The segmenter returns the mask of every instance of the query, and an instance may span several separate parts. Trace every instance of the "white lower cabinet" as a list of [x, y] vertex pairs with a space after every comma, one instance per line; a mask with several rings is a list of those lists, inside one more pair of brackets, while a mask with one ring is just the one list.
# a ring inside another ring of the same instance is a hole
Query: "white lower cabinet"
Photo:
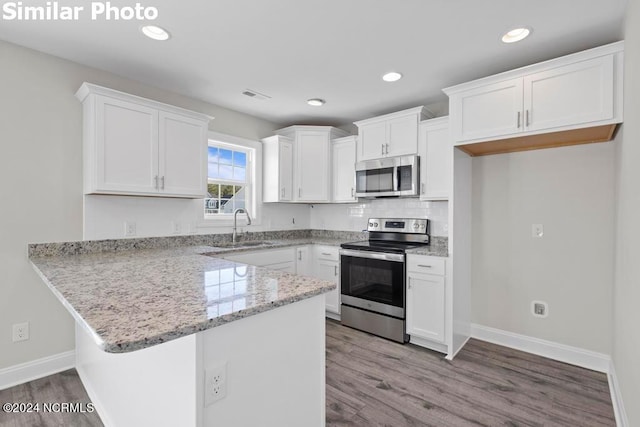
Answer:
[[407, 332], [411, 337], [411, 342], [420, 345], [439, 351], [447, 352], [446, 297], [446, 258], [408, 254], [407, 259], [407, 284], [406, 307], [406, 326]]
[[244, 252], [226, 255], [221, 257], [230, 261], [239, 262], [251, 265], [265, 267], [270, 269], [292, 273], [296, 273], [296, 261], [294, 248], [288, 247], [289, 248], [263, 250]]
[[295, 251], [296, 259], [296, 274], [301, 275], [309, 276], [313, 276], [313, 269], [311, 253], [312, 253], [312, 246], [304, 246], [300, 247], [297, 247]]
[[340, 286], [339, 282], [340, 274], [339, 247], [323, 245], [307, 245], [303, 246], [232, 253], [220, 256], [225, 259], [236, 262], [273, 269], [333, 282], [337, 284], [336, 289], [325, 294], [327, 316], [339, 320], [340, 310]]
[[315, 259], [315, 272], [314, 276], [320, 279], [334, 282], [338, 285], [335, 290], [325, 294], [325, 305], [328, 316], [334, 318], [340, 314], [340, 281], [339, 248], [334, 246], [314, 245]]

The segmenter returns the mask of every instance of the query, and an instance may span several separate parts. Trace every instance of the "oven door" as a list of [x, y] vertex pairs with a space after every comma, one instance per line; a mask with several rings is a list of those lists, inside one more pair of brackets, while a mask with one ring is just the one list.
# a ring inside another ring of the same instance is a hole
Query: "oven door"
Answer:
[[405, 319], [405, 254], [397, 254], [343, 249], [340, 251], [341, 257], [341, 300], [342, 304], [351, 306], [402, 319]]

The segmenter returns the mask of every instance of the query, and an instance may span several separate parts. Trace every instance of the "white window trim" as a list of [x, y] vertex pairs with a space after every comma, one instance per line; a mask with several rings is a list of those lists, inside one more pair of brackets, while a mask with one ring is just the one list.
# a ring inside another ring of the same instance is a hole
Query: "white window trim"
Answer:
[[[262, 220], [261, 216], [262, 184], [262, 146], [261, 142], [235, 136], [212, 131], [208, 132], [208, 140], [239, 146], [253, 150], [253, 155], [250, 161], [249, 169], [247, 168], [251, 190], [248, 196], [247, 202], [252, 220], [252, 226], [257, 225], [261, 225]], [[228, 227], [233, 225], [233, 217], [225, 215], [218, 217], [209, 217], [205, 218], [202, 200], [198, 200], [199, 209], [198, 213], [197, 228], [205, 228]], [[238, 224], [245, 228], [246, 220], [239, 215]]]

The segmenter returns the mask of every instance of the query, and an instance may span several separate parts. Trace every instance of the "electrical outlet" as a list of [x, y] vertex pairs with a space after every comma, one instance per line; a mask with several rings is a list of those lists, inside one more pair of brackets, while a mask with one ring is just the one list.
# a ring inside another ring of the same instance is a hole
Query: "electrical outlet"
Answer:
[[548, 306], [546, 302], [538, 301], [532, 301], [531, 306], [531, 310], [533, 315], [536, 317], [546, 318], [548, 315]]
[[131, 237], [136, 236], [136, 222], [128, 221], [124, 223], [125, 229], [125, 237]]
[[171, 221], [172, 229], [173, 234], [180, 234], [181, 232], [182, 231], [180, 222], [176, 221]]
[[544, 234], [543, 224], [532, 224], [532, 237], [535, 238], [542, 238]]
[[215, 402], [226, 397], [227, 391], [227, 377], [226, 373], [227, 369], [227, 362], [205, 369], [205, 386], [204, 399], [205, 407], [209, 406]]
[[12, 329], [13, 331], [13, 342], [15, 342], [24, 341], [29, 339], [29, 323], [27, 322], [23, 322], [25, 323], [14, 324]]

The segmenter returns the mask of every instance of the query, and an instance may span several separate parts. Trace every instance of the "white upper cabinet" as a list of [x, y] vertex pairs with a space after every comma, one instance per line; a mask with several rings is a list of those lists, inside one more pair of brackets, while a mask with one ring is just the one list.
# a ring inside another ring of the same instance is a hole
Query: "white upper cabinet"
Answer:
[[[160, 189], [164, 195], [184, 195], [196, 197], [200, 197], [206, 193], [207, 173], [207, 135], [208, 127], [200, 120], [172, 113], [160, 111], [159, 116], [159, 139], [160, 143], [159, 150], [161, 154], [159, 166]], [[203, 143], [205, 148], [203, 154]]]
[[[292, 126], [276, 131], [277, 135], [288, 137], [293, 141], [293, 190], [292, 201], [309, 203], [330, 202], [332, 198], [332, 173], [331, 140], [337, 138], [347, 136], [347, 132], [333, 127], [323, 126]], [[275, 169], [264, 161], [263, 170], [269, 168], [272, 174], [281, 172], [284, 165], [280, 165]]]
[[[624, 41], [611, 44], [445, 89], [450, 98], [450, 114], [453, 142], [472, 155], [490, 154], [548, 147], [609, 140], [617, 123], [621, 123], [623, 119], [623, 55]], [[474, 147], [470, 145], [488, 141], [493, 143]], [[550, 134], [543, 138], [531, 138], [541, 134]]]
[[397, 112], [353, 123], [359, 128], [359, 135], [357, 145], [357, 161], [375, 159], [390, 156], [413, 155], [418, 153], [418, 125], [420, 121], [429, 117], [423, 106]]
[[453, 147], [451, 141], [448, 117], [442, 117], [421, 122], [419, 132], [420, 179], [420, 200], [448, 200], [449, 196], [453, 173], [452, 167], [453, 163]]
[[455, 109], [456, 117], [463, 118], [453, 130], [455, 141], [466, 141], [511, 134], [518, 132], [522, 129], [522, 122], [523, 82], [521, 77], [487, 85], [468, 90], [458, 95], [455, 103], [451, 102], [451, 108]]
[[333, 140], [331, 144], [332, 145], [333, 181], [333, 202], [353, 202], [357, 201], [355, 194], [355, 174], [356, 152], [356, 136], [350, 136]]
[[575, 124], [595, 122], [612, 119], [614, 114], [613, 54], [572, 64], [525, 76], [524, 81], [524, 130], [531, 131], [547, 129]]
[[207, 169], [207, 134], [210, 117], [197, 113], [90, 84], [84, 83], [75, 95], [83, 102], [84, 194], [113, 194], [170, 197], [203, 198], [206, 193]]
[[291, 202], [293, 199], [293, 140], [283, 136], [277, 135], [262, 140], [263, 146], [263, 202]]

